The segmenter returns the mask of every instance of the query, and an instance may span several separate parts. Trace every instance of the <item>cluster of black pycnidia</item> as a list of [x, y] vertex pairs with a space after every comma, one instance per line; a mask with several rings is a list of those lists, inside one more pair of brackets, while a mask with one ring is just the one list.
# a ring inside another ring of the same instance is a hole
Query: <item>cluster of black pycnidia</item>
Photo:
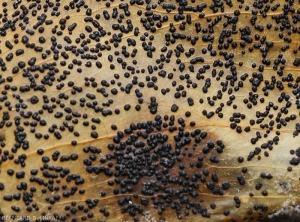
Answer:
[[[141, 122], [135, 124], [133, 123], [123, 131], [118, 131], [112, 142], [107, 147], [109, 151], [104, 157], [100, 158], [101, 165], [92, 165], [89, 160], [84, 161], [86, 168], [86, 172], [92, 174], [104, 174], [109, 178], [108, 185], [113, 187], [112, 191], [112, 195], [117, 195], [122, 194], [118, 201], [122, 213], [128, 213], [133, 217], [144, 212], [144, 208], [153, 203], [160, 216], [165, 209], [170, 208], [175, 210], [179, 219], [191, 213], [195, 214], [199, 213], [204, 217], [210, 217], [210, 214], [206, 208], [199, 203], [199, 187], [207, 187], [210, 192], [215, 195], [224, 195], [224, 190], [230, 189], [230, 183], [226, 181], [219, 181], [218, 176], [216, 172], [211, 172], [205, 167], [206, 163], [215, 164], [219, 163], [218, 155], [222, 153], [225, 147], [221, 140], [215, 141], [211, 141], [207, 133], [198, 129], [187, 131], [185, 128], [185, 121], [181, 118], [175, 120], [174, 116], [166, 116], [162, 117], [157, 115], [154, 121]], [[243, 185], [245, 182], [241, 176], [238, 180]], [[95, 147], [86, 147], [85, 150], [96, 149]], [[168, 138], [173, 134], [173, 138]]]

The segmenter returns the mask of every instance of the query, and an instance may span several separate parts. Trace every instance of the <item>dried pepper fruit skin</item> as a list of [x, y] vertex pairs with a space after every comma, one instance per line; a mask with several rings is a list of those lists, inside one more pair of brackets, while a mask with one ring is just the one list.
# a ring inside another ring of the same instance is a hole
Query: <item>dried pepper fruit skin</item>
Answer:
[[283, 212], [298, 205], [300, 148], [299, 143], [299, 81], [299, 6], [293, 1], [232, 1], [228, 0], [202, 1], [107, 1], [92, 0], [56, 1], [1, 1], [0, 26], [0, 88], [0, 165], [0, 221], [27, 215], [30, 220], [42, 221], [48, 217], [60, 221], [179, 221], [257, 221]]

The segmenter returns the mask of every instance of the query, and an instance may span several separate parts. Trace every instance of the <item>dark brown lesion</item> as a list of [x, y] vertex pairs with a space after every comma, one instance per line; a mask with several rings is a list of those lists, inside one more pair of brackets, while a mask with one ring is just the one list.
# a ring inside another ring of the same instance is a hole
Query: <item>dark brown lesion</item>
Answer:
[[300, 217], [299, 208], [297, 207], [294, 208], [296, 209], [290, 209], [276, 216], [270, 217], [272, 218], [265, 218], [260, 221], [261, 222], [295, 222], [300, 221]]
[[2, 142], [6, 140], [5, 134], [2, 132], [0, 132], [0, 142]]

